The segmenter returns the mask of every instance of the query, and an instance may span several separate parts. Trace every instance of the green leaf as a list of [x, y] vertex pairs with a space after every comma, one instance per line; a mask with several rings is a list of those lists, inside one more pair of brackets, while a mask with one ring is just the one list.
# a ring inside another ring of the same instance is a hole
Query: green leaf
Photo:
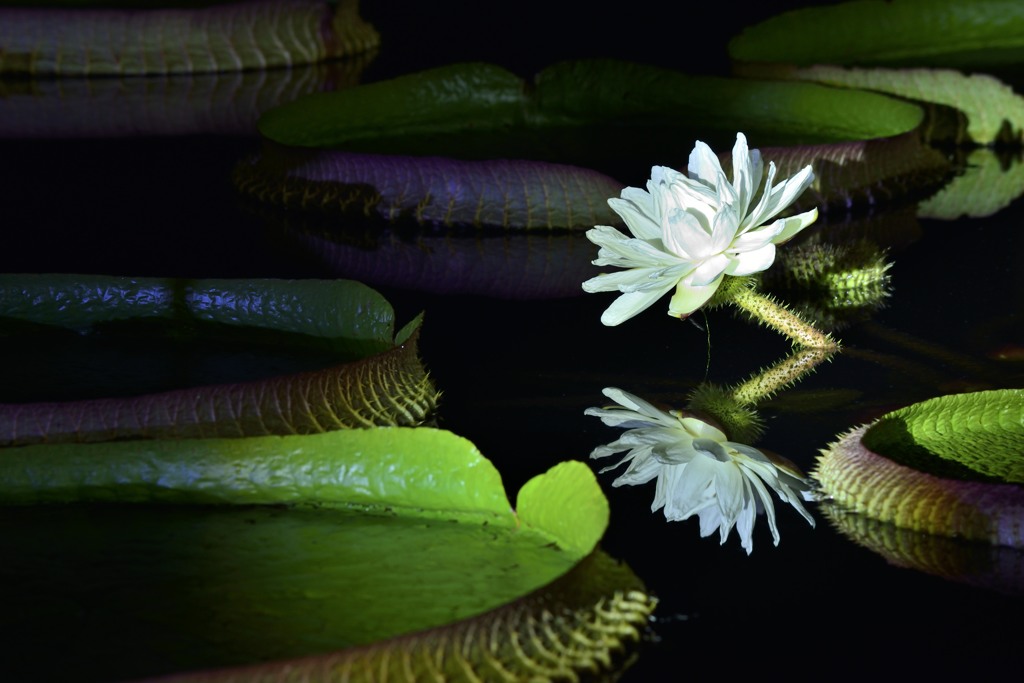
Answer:
[[307, 280], [183, 279], [62, 274], [0, 274], [0, 320], [7, 318], [63, 327], [82, 332], [102, 323], [141, 318], [164, 318], [179, 322], [191, 320], [280, 331], [331, 340], [340, 351], [347, 343], [377, 343], [377, 351], [389, 347], [393, 334], [394, 314], [390, 304], [377, 292], [361, 283], [349, 280]]
[[[992, 76], [981, 74], [968, 75], [948, 69], [850, 69], [832, 66], [815, 66], [796, 69], [771, 69], [772, 74], [791, 79], [880, 92], [930, 104], [936, 104], [957, 109], [965, 115], [967, 120], [966, 136], [969, 140], [981, 144], [990, 144], [994, 142], [1019, 142], [1024, 128], [1024, 99], [1008, 86]], [[924, 131], [933, 141], [962, 142], [955, 127], [948, 131]], [[756, 70], [763, 75], [764, 70]]]
[[769, 62], [801, 65], [832, 64], [872, 66], [925, 66], [969, 69], [1004, 64], [1019, 64], [1024, 55], [1024, 5], [1014, 0], [859, 0], [804, 8], [783, 13], [748, 28], [729, 43], [729, 55], [739, 62]]
[[421, 424], [433, 413], [438, 395], [418, 356], [418, 318], [404, 328], [393, 343], [393, 310], [377, 292], [352, 281], [303, 281], [233, 280], [183, 281], [60, 275], [28, 276], [0, 276], [0, 310], [6, 318], [84, 330], [119, 321], [167, 320], [173, 331], [198, 322], [213, 326], [218, 335], [229, 329], [243, 337], [258, 337], [272, 331], [271, 340], [281, 344], [316, 338], [340, 360], [320, 370], [278, 375], [265, 379], [199, 386], [147, 394], [52, 402], [0, 404], [0, 445], [22, 445], [45, 442], [90, 442], [126, 439], [229, 437], [275, 434], [302, 434], [357, 427]]
[[818, 480], [824, 494], [842, 506], [904, 528], [1022, 548], [1024, 544], [1024, 440], [1024, 389], [1005, 389], [943, 396], [903, 408], [851, 431], [823, 451], [812, 475]]
[[[30, 654], [57, 642], [74, 642], [90, 654], [87, 662], [75, 661], [76, 672], [98, 667], [110, 679], [333, 653], [353, 665], [423, 649], [414, 667], [429, 666], [430, 652], [451, 648], [475, 667], [598, 669], [608, 667], [610, 652], [633, 638], [654, 605], [637, 581], [612, 563], [590, 578], [561, 579], [594, 550], [608, 523], [608, 505], [590, 468], [582, 462], [564, 462], [527, 483], [519, 494], [519, 516], [511, 509], [496, 470], [469, 441], [441, 430], [376, 428], [307, 436], [23, 447], [0, 450], [0, 502], [9, 505], [0, 516], [0, 547], [6, 560], [0, 571], [0, 596], [17, 614], [24, 599], [36, 604], [17, 632]], [[473, 632], [502, 633], [526, 627], [520, 649], [506, 650], [503, 639], [474, 639]], [[378, 641], [475, 617], [483, 621], [391, 642]], [[71, 661], [42, 662], [18, 648], [19, 656], [36, 671]], [[66, 505], [89, 501], [118, 503], [106, 506]], [[336, 651], [364, 644], [370, 650]]]
[[525, 97], [523, 80], [499, 66], [483, 63], [465, 63], [441, 67], [340, 91], [312, 94], [266, 112], [257, 124], [261, 134], [271, 140], [291, 146], [312, 147], [332, 147], [363, 139], [458, 130], [498, 130], [523, 123]]
[[1011, 389], [942, 396], [897, 410], [879, 419], [864, 435], [864, 446], [896, 461], [920, 470], [945, 474], [952, 471], [955, 478], [1024, 483], [1024, 390]]
[[608, 503], [589, 468], [577, 461], [568, 461], [555, 466], [542, 477], [536, 477], [527, 482], [518, 493], [517, 508], [520, 521], [528, 527], [551, 534], [560, 546], [582, 554], [588, 553], [603, 534], [609, 519]]
[[183, 504], [300, 504], [340, 506], [402, 506], [444, 513], [468, 509], [511, 524], [511, 509], [504, 496], [496, 470], [467, 441], [448, 432], [426, 428], [383, 428], [342, 430], [317, 434], [226, 439], [180, 439], [125, 441], [95, 444], [41, 444], [0, 450], [0, 503], [15, 504], [94, 502], [161, 502]]
[[[581, 228], [621, 222], [605, 203], [622, 189], [622, 183], [580, 166], [613, 167], [646, 154], [683, 166], [695, 137], [721, 148], [731, 147], [737, 131], [744, 131], [754, 145], [800, 145], [803, 158], [826, 166], [818, 177], [836, 176], [834, 185], [817, 193], [828, 201], [848, 202], [850, 190], [898, 185], [897, 194], [911, 193], [920, 185], [931, 187], [935, 169], [944, 175], [949, 165], [939, 154], [907, 153], [900, 141], [891, 154], [879, 150], [883, 162], [873, 159], [877, 149], [918, 129], [924, 113], [917, 105], [876, 93], [806, 83], [690, 76], [673, 70], [613, 60], [583, 60], [555, 64], [539, 73], [531, 85], [497, 66], [476, 63], [455, 65], [341, 91], [304, 97], [264, 114], [259, 126], [267, 140], [260, 155], [237, 166], [234, 180], [239, 190], [264, 204], [366, 221], [367, 217], [451, 226], [519, 228]], [[577, 166], [549, 163], [551, 159], [569, 160]], [[872, 160], [858, 145], [871, 147]], [[827, 167], [846, 166], [831, 175]], [[464, 150], [471, 159], [454, 159]]]
[[[831, 142], [893, 136], [914, 129], [923, 117], [919, 107], [877, 94], [833, 89], [807, 84], [691, 76], [672, 70], [612, 60], [582, 60], [556, 64], [538, 73], [532, 88], [521, 79], [497, 66], [477, 63], [457, 64], [341, 91], [307, 96], [265, 113], [258, 128], [266, 138], [288, 146], [336, 148], [367, 140], [388, 140], [410, 135], [433, 135], [529, 128], [564, 133], [564, 128], [611, 123], [671, 124], [694, 130], [727, 132], [731, 138], [740, 129], [755, 137], [769, 137], [777, 141]], [[688, 153], [692, 140], [678, 154]]]
[[[535, 95], [538, 120], [545, 125], [571, 123], [577, 125], [604, 121], [657, 123], [668, 122], [697, 132], [703, 140], [715, 132], [727, 135], [726, 142], [731, 145], [737, 131], [742, 131], [759, 145], [783, 145], [837, 142], [894, 136], [915, 129], [922, 120], [922, 111], [914, 105], [873, 93], [834, 89], [810, 84], [686, 75], [672, 70], [612, 60], [584, 60], [557, 64], [537, 74]], [[689, 152], [690, 142], [677, 152], [682, 159]]]

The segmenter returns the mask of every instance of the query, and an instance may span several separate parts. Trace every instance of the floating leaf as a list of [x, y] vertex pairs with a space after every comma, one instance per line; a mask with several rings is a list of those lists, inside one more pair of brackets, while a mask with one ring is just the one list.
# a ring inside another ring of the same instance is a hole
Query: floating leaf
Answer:
[[314, 94], [269, 111], [259, 120], [259, 130], [266, 138], [288, 146], [325, 148], [336, 147], [359, 140], [418, 135], [467, 130], [498, 130], [522, 124], [524, 120], [525, 84], [521, 78], [498, 66], [484, 63], [465, 63], [441, 67], [336, 92]]
[[1024, 390], [1009, 389], [944, 396], [912, 405], [889, 414], [871, 424], [855, 428], [823, 451], [814, 474], [824, 492], [839, 504], [872, 517], [910, 529], [1024, 548], [1024, 527], [1021, 516], [1024, 506], [1024, 413]]
[[361, 219], [378, 218], [388, 223], [429, 224], [450, 227], [489, 227], [525, 229], [560, 229], [589, 228], [596, 224], [615, 224], [621, 221], [607, 204], [608, 197], [619, 195], [623, 184], [599, 172], [569, 165], [507, 159], [472, 161], [461, 161], [447, 158], [357, 154], [331, 150], [289, 150], [275, 153], [266, 147], [263, 154], [237, 166], [234, 175], [236, 188], [260, 202], [295, 210], [341, 214]]
[[349, 280], [304, 280], [184, 279], [63, 274], [0, 274], [0, 319], [8, 318], [84, 331], [104, 322], [143, 318], [164, 318], [178, 321], [193, 320], [236, 326], [247, 326], [317, 337], [331, 342], [333, 348], [342, 352], [351, 344], [357, 352], [387, 349], [393, 336], [394, 314], [390, 305], [380, 294], [361, 283]]
[[799, 65], [830, 64], [885, 66], [926, 66], [965, 69], [1004, 64], [1020, 64], [1024, 54], [1024, 5], [1014, 0], [858, 0], [850, 2], [802, 8], [780, 14], [746, 29], [729, 43], [729, 54], [736, 61], [787, 63]]
[[[944, 185], [953, 173], [946, 155], [922, 143], [920, 134], [915, 130], [894, 137], [816, 145], [801, 145], [781, 148], [761, 147], [762, 158], [774, 161], [780, 176], [792, 175], [808, 164], [814, 168], [815, 178], [811, 186], [793, 205], [793, 210], [807, 210], [816, 207], [824, 213], [837, 210], [848, 211], [857, 207], [911, 202], [928, 196]], [[725, 152], [720, 157], [727, 172], [731, 171], [731, 158]]]
[[79, 8], [0, 8], [0, 73], [25, 75], [108, 76], [229, 71], [306, 64], [363, 52], [379, 45], [379, 34], [359, 17], [358, 0], [342, 0], [337, 5], [315, 0], [254, 0], [203, 7], [189, 7], [178, 9], [125, 8], [115, 9]]
[[[683, 165], [696, 135], [714, 144], [742, 129], [758, 144], [804, 145], [804, 155], [827, 164], [837, 157], [851, 163], [832, 181], [849, 189], [896, 186], [895, 194], [949, 166], [936, 152], [906, 154], [907, 142], [895, 142], [890, 154], [885, 143], [918, 128], [924, 112], [915, 105], [875, 93], [800, 83], [689, 76], [672, 70], [609, 60], [563, 62], [541, 71], [531, 85], [499, 67], [481, 63], [458, 64], [337, 92], [308, 96], [267, 112], [258, 123], [267, 141], [261, 155], [238, 166], [234, 182], [244, 192], [262, 201], [293, 210], [333, 212], [355, 219], [370, 217], [446, 226], [522, 228], [588, 228], [595, 224], [618, 224], [621, 220], [605, 205], [608, 197], [617, 195], [623, 184], [581, 166], [615, 167], [645, 150], [669, 164]], [[866, 163], [864, 144], [876, 149], [889, 163]], [[577, 166], [551, 165], [551, 159], [570, 160]], [[458, 161], [441, 157], [458, 156], [462, 150], [471, 158]], [[514, 156], [534, 161], [506, 161]]]
[[340, 358], [358, 358], [315, 371], [287, 374], [260, 380], [188, 388], [143, 395], [55, 402], [0, 404], [0, 445], [68, 441], [87, 442], [119, 439], [224, 437], [272, 434], [302, 434], [354, 427], [421, 424], [432, 412], [438, 396], [418, 357], [418, 319], [411, 322], [392, 339], [393, 313], [389, 304], [372, 289], [351, 281], [287, 281], [175, 280], [49, 275], [0, 277], [0, 309], [5, 317], [84, 330], [99, 323], [130, 319], [164, 318], [181, 323], [204, 321], [256, 337], [266, 331], [288, 334], [271, 337], [277, 341], [293, 341], [296, 335], [320, 340]]
[[551, 131], [555, 137], [580, 126], [613, 123], [617, 126], [671, 124], [685, 131], [678, 152], [681, 158], [692, 148], [692, 134], [718, 132], [734, 136], [736, 130], [748, 131], [752, 139], [764, 139], [764, 144], [823, 143], [893, 136], [912, 130], [922, 121], [919, 107], [874, 93], [832, 89], [812, 84], [692, 76], [668, 69], [612, 60], [582, 60], [556, 64], [538, 73], [531, 88], [522, 79], [496, 66], [477, 63], [457, 64], [337, 92], [311, 95], [268, 112], [259, 121], [260, 132], [268, 139], [289, 146], [353, 149], [354, 143], [469, 132], [496, 131], [507, 133], [519, 128]]
[[982, 145], [997, 142], [1020, 142], [1024, 125], [1024, 99], [1005, 84], [991, 76], [983, 74], [966, 75], [957, 71], [942, 69], [850, 69], [833, 66], [815, 66], [807, 68], [772, 68], [764, 69], [748, 68], [743, 72], [765, 76], [769, 73], [778, 77], [881, 92], [917, 101], [951, 107], [963, 112], [967, 120], [967, 129], [962, 132], [952, 127], [947, 131], [925, 130], [925, 134], [933, 141], [962, 143], [968, 140]]
[[[262, 673], [281, 677], [295, 666], [313, 671], [338, 664], [358, 669], [385, 658], [421, 669], [432, 652], [459, 652], [436, 666], [547, 666], [578, 671], [608, 668], [610, 653], [635, 638], [653, 603], [633, 576], [599, 558], [590, 578], [565, 574], [592, 552], [608, 523], [607, 503], [590, 469], [580, 462], [563, 463], [525, 485], [514, 514], [493, 466], [466, 440], [438, 429], [378, 428], [307, 436], [11, 448], [0, 452], [0, 500], [28, 502], [16, 482], [25, 466], [37, 475], [35, 501], [107, 500], [151, 503], [132, 507], [64, 505], [7, 508], [2, 516], [3, 579], [5, 605], [16, 605], [29, 596], [37, 608], [18, 631], [26, 646], [13, 661], [37, 672], [72, 662], [79, 677], [86, 670], [116, 680], [198, 668], [232, 666], [302, 657], [309, 659], [260, 665]], [[84, 657], [45, 661], [31, 654], [55, 640], [81, 645]], [[522, 648], [506, 648], [508, 640], [476, 639], [480, 631], [506, 633], [526, 629]], [[206, 506], [205, 502], [288, 504], [282, 507]], [[219, 670], [202, 676], [216, 680], [242, 674]], [[540, 588], [539, 592], [505, 609], [492, 610]], [[175, 508], [150, 504], [161, 501], [198, 504]], [[475, 616], [481, 621], [436, 628]], [[573, 633], [594, 636], [582, 643]]]
[[[822, 144], [896, 136], [916, 128], [923, 118], [920, 107], [875, 93], [827, 88], [815, 84], [688, 75], [668, 69], [610, 60], [583, 60], [557, 64], [538, 73], [534, 95], [539, 120], [545, 125], [597, 123], [602, 121], [656, 123], [670, 122], [707, 141], [712, 142], [718, 134], [730, 145], [737, 131], [744, 131], [749, 139], [758, 146]], [[662, 153], [670, 160], [675, 153], [681, 166], [693, 144], [691, 138], [676, 151], [668, 149]]]

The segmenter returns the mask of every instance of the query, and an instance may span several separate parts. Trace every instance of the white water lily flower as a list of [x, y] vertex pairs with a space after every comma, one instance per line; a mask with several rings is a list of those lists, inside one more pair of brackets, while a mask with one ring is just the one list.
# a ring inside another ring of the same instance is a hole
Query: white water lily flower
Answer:
[[609, 471], [628, 461], [627, 469], [613, 482], [613, 486], [644, 484], [653, 479], [657, 481], [652, 513], [663, 507], [667, 521], [680, 521], [698, 515], [701, 536], [706, 537], [718, 529], [722, 545], [735, 525], [746, 553], [752, 553], [754, 520], [759, 511], [765, 514], [776, 546], [780, 540], [773, 501], [768, 489], [773, 489], [782, 501], [791, 505], [814, 527], [814, 520], [802, 504], [802, 499], [810, 499], [810, 485], [804, 477], [788, 464], [769, 457], [753, 447], [729, 441], [719, 429], [699, 419], [674, 411], [667, 413], [638, 397], [616, 388], [605, 388], [603, 393], [619, 405], [605, 408], [588, 408], [584, 414], [599, 417], [607, 425], [627, 429], [615, 442], [594, 449], [591, 458], [601, 458], [628, 450], [619, 462], [600, 471]]
[[817, 209], [767, 223], [796, 200], [815, 178], [809, 165], [789, 179], [774, 183], [776, 168], [771, 162], [763, 179], [763, 163], [758, 150], [748, 151], [746, 137], [740, 132], [732, 152], [733, 180], [728, 181], [717, 157], [705, 143], [698, 141], [689, 157], [688, 176], [667, 167], [654, 166], [646, 191], [630, 186], [621, 191], [621, 197], [607, 200], [610, 206], [622, 217], [633, 237], [628, 237], [611, 226], [595, 226], [586, 236], [600, 247], [595, 265], [621, 267], [626, 271], [599, 275], [582, 283], [586, 292], [618, 291], [622, 293], [601, 316], [604, 325], [615, 326], [644, 310], [675, 287], [668, 314], [681, 318], [689, 316], [709, 300], [726, 276], [743, 276], [763, 271], [774, 262], [776, 246], [788, 240], [817, 219]]

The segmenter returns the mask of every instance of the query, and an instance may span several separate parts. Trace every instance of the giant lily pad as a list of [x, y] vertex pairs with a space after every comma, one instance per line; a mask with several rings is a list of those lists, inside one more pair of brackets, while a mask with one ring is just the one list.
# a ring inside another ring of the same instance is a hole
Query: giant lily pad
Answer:
[[[758, 77], [786, 78], [882, 92], [962, 111], [967, 120], [966, 130], [960, 131], [955, 124], [941, 123], [924, 132], [943, 141], [990, 143], [997, 141], [1020, 141], [1024, 126], [1024, 99], [992, 75], [960, 73], [957, 68], [975, 69], [1017, 63], [1024, 52], [1021, 30], [1024, 25], [1024, 11], [1019, 3], [1005, 0], [983, 0], [966, 4], [952, 0], [899, 0], [892, 2], [861, 0], [824, 7], [811, 7], [779, 15], [747, 29], [731, 41], [729, 49], [738, 73]], [[940, 108], [935, 115], [940, 122], [945, 118]]]
[[[696, 136], [713, 144], [730, 143], [737, 130], [745, 131], [755, 145], [803, 145], [813, 159], [828, 164], [836, 158], [865, 160], [857, 150], [836, 152], [831, 146], [870, 141], [886, 155], [884, 142], [916, 130], [924, 115], [918, 106], [878, 94], [809, 84], [690, 76], [671, 70], [611, 60], [588, 60], [555, 64], [539, 73], [531, 84], [497, 66], [479, 63], [457, 64], [336, 92], [311, 95], [266, 112], [258, 126], [267, 140], [261, 155], [238, 166], [236, 186], [259, 201], [295, 210], [337, 213], [356, 219], [370, 217], [447, 226], [534, 228], [588, 228], [595, 224], [617, 224], [620, 219], [604, 203], [625, 185], [602, 173], [620, 173], [625, 160], [645, 155], [671, 165], [682, 166]], [[893, 151], [888, 158], [903, 160], [896, 164], [872, 164], [872, 182], [913, 185], [913, 173], [945, 166], [942, 160]], [[886, 177], [885, 171], [910, 164], [910, 176]], [[853, 163], [839, 169], [859, 181], [860, 167]]]
[[336, 361], [327, 368], [254, 380], [176, 389], [148, 394], [63, 401], [0, 404], [0, 444], [13, 445], [55, 441], [99, 441], [130, 438], [173, 438], [308, 433], [352, 427], [420, 424], [431, 414], [438, 396], [417, 355], [418, 318], [394, 334], [392, 308], [376, 291], [352, 281], [184, 280], [57, 275], [19, 276], [0, 277], [0, 318], [23, 324], [54, 325], [80, 330], [127, 321], [168, 320], [173, 331], [198, 327], [206, 334], [259, 338], [264, 334], [271, 343], [313, 344], [331, 352]]
[[829, 5], [814, 6], [783, 13], [746, 29], [729, 44], [730, 55], [737, 61], [786, 63], [799, 65], [826, 64], [909, 66], [913, 65], [965, 69], [998, 64], [1019, 64], [1024, 56], [1024, 6], [1014, 0], [857, 0]]
[[228, 71], [306, 64], [362, 52], [380, 43], [376, 31], [359, 17], [358, 0], [342, 0], [337, 4], [314, 0], [251, 0], [204, 7], [186, 3], [180, 9], [154, 8], [145, 3], [121, 3], [120, 7], [92, 8], [72, 2], [66, 7], [22, 8], [0, 8], [0, 74], [79, 76], [111, 76]]
[[[24, 667], [39, 676], [72, 661], [76, 671], [122, 679], [199, 668], [269, 662], [257, 669], [274, 680], [290, 671], [342, 667], [356, 671], [388, 659], [417, 671], [497, 666], [512, 672], [542, 666], [574, 670], [606, 668], [611, 653], [638, 635], [638, 627], [654, 606], [635, 579], [608, 565], [580, 583], [565, 575], [593, 551], [607, 524], [608, 505], [589, 467], [579, 462], [564, 463], [523, 486], [513, 513], [495, 469], [468, 441], [444, 431], [422, 428], [378, 428], [302, 436], [31, 446], [0, 450], [0, 500], [6, 503], [63, 502], [2, 509], [3, 580], [5, 605], [32, 600], [31, 618], [20, 617], [18, 656], [4, 667]], [[42, 660], [40, 650], [56, 640], [82, 647], [83, 657]], [[501, 634], [543, 628], [524, 634], [522, 648], [508, 650], [505, 638], [476, 640], [475, 629]], [[202, 680], [251, 680], [254, 672], [212, 672]], [[563, 582], [502, 612], [499, 607], [559, 580]], [[587, 632], [588, 624], [604, 635], [585, 643], [571, 634]], [[109, 500], [118, 506], [66, 505], [89, 500]], [[479, 622], [437, 630], [452, 622], [476, 618]], [[274, 507], [206, 503], [277, 503]], [[273, 659], [310, 658], [278, 664]]]
[[737, 69], [742, 73], [771, 76], [881, 92], [924, 103], [951, 108], [961, 112], [967, 123], [962, 126], [955, 114], [946, 114], [940, 109], [933, 111], [933, 123], [923, 130], [924, 135], [933, 142], [990, 144], [996, 142], [1020, 142], [1024, 125], [1024, 99], [1004, 83], [987, 74], [967, 75], [954, 70], [914, 68], [895, 69], [877, 68], [872, 69], [817, 66], [803, 68], [755, 67], [750, 65]]
[[914, 530], [1024, 548], [1024, 421], [1024, 389], [1007, 389], [944, 396], [908, 406], [851, 431], [823, 451], [813, 474], [825, 494], [841, 505], [874, 518]]

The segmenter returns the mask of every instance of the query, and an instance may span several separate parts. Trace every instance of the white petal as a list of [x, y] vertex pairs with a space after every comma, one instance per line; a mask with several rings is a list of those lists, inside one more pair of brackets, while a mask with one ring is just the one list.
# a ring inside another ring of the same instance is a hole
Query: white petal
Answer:
[[761, 248], [767, 244], [772, 243], [776, 243], [776, 239], [784, 226], [781, 221], [777, 221], [769, 225], [749, 230], [738, 235], [733, 241], [728, 250], [734, 253], [750, 251]]
[[675, 425], [676, 421], [673, 416], [650, 403], [630, 393], [615, 387], [607, 387], [601, 391], [607, 397], [627, 409], [632, 410], [642, 415], [649, 417], [658, 422], [671, 426]]
[[652, 458], [641, 458], [639, 457], [632, 460], [628, 468], [623, 474], [613, 481], [613, 486], [617, 487], [625, 485], [643, 485], [659, 476], [663, 467], [659, 462]]
[[664, 218], [662, 240], [667, 250], [680, 259], [700, 259], [711, 251], [712, 237], [696, 216], [682, 209], [675, 208]]
[[708, 458], [695, 458], [688, 463], [676, 467], [685, 467], [682, 475], [676, 483], [672, 497], [672, 501], [684, 519], [689, 517], [708, 505], [715, 497], [715, 492], [713, 486], [716, 470], [714, 461]]
[[733, 276], [743, 276], [766, 270], [773, 264], [776, 254], [775, 244], [770, 243], [759, 249], [732, 255], [730, 261], [724, 270], [725, 274]]
[[677, 285], [676, 290], [670, 301], [668, 313], [674, 317], [686, 318], [701, 307], [712, 297], [722, 281], [720, 277], [706, 285], [701, 286], [685, 285], [681, 282]]
[[773, 242], [776, 244], [782, 244], [790, 239], [802, 230], [816, 221], [818, 215], [817, 208], [811, 210], [797, 215], [778, 220], [782, 226]]
[[604, 312], [601, 317], [601, 322], [607, 326], [614, 326], [618, 325], [648, 308], [666, 293], [673, 286], [670, 281], [668, 287], [662, 291], [656, 290], [627, 292], [620, 295]]
[[741, 545], [749, 556], [752, 552], [753, 540], [753, 530], [756, 513], [754, 506], [751, 504], [743, 509], [736, 521], [737, 532], [741, 540]]
[[689, 156], [688, 169], [689, 178], [698, 179], [707, 185], [714, 188], [722, 171], [721, 165], [718, 158], [708, 145], [700, 141], [696, 141], [694, 148]]
[[774, 544], [777, 546], [780, 541], [780, 537], [776, 522], [774, 506], [770, 495], [761, 480], [757, 476], [752, 476], [747, 478], [755, 491], [764, 507], [765, 514], [773, 537]]
[[681, 260], [676, 256], [664, 251], [644, 240], [627, 237], [616, 229], [608, 226], [596, 226], [587, 231], [586, 235], [589, 240], [600, 247], [598, 258], [594, 261], [594, 265], [613, 265], [619, 267], [651, 267], [678, 264]]
[[636, 238], [648, 240], [659, 238], [661, 226], [655, 209], [653, 200], [648, 193], [638, 188], [629, 187], [622, 191], [623, 198], [612, 198], [608, 200], [609, 206], [622, 217], [630, 231]]
[[[772, 218], [795, 201], [813, 181], [814, 177], [811, 166], [807, 166], [794, 176], [777, 184], [769, 190], [770, 185], [766, 184], [765, 191], [757, 211], [750, 216], [750, 226], [759, 225]], [[769, 175], [774, 176], [774, 167], [770, 164]]]
[[733, 242], [739, 228], [739, 216], [731, 206], [723, 206], [715, 216], [713, 222], [712, 236], [710, 253], [719, 253], [727, 249]]
[[681, 425], [695, 438], [703, 438], [723, 442], [726, 440], [725, 434], [715, 427], [699, 419], [690, 417], [685, 417], [680, 420]]
[[750, 201], [757, 186], [753, 184], [751, 164], [752, 156], [749, 151], [746, 138], [742, 133], [738, 133], [732, 152], [733, 176], [733, 184], [739, 201], [737, 205], [739, 210], [745, 213]]
[[720, 253], [706, 259], [689, 274], [682, 279], [687, 286], [702, 287], [720, 279], [723, 273], [727, 272], [727, 270], [736, 257]]
[[728, 519], [723, 516], [717, 506], [713, 505], [709, 505], [698, 513], [699, 517], [699, 527], [701, 537], [706, 537], [712, 534], [715, 530], [719, 530], [720, 534], [720, 543], [724, 543], [733, 525], [733, 521]]

